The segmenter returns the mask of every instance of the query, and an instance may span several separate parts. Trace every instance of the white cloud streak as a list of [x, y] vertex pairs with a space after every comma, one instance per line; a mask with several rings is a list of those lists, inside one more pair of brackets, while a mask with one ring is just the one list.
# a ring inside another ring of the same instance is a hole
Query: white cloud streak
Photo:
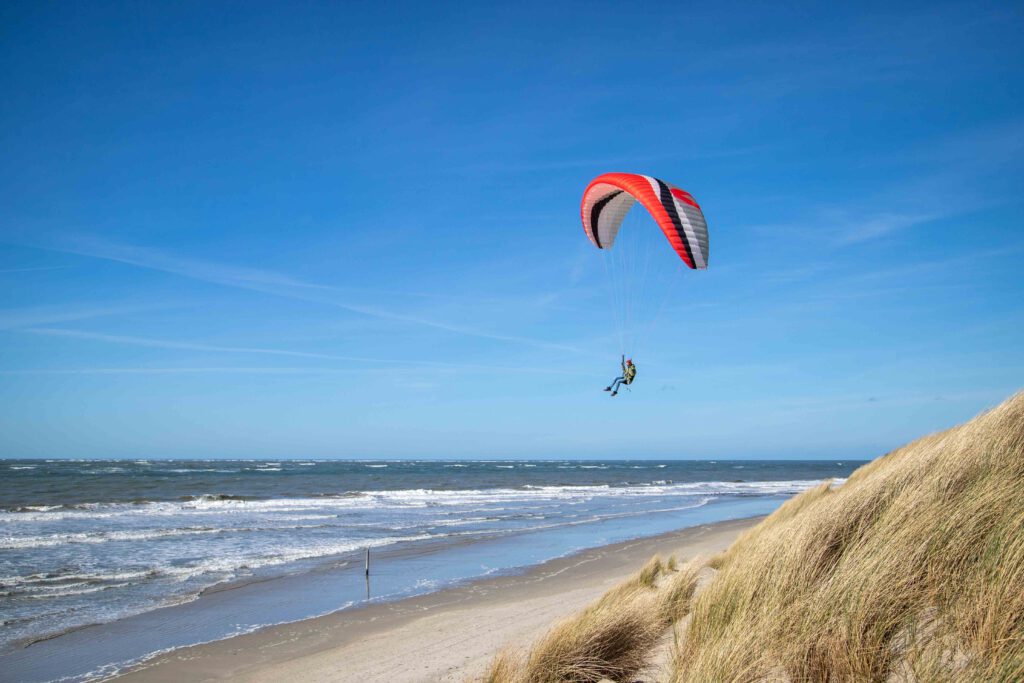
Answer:
[[41, 266], [37, 267], [1, 268], [0, 270], [0, 274], [17, 273], [43, 271], [59, 270], [68, 268], [71, 266]]
[[845, 246], [884, 237], [896, 232], [904, 230], [936, 220], [940, 219], [945, 216], [937, 213], [929, 214], [882, 213], [856, 220], [841, 230], [836, 243], [841, 246]]
[[51, 245], [35, 245], [41, 248], [127, 264], [141, 268], [165, 272], [195, 280], [287, 298], [328, 305], [361, 315], [389, 321], [424, 327], [459, 335], [542, 349], [578, 354], [586, 353], [572, 346], [519, 336], [491, 332], [470, 327], [341, 300], [333, 296], [343, 291], [335, 287], [302, 281], [273, 271], [236, 266], [169, 255], [154, 249], [105, 243], [95, 240], [78, 239], [74, 244], [57, 246]]
[[101, 305], [53, 306], [41, 306], [0, 310], [0, 329], [15, 329], [83, 320], [165, 308], [171, 306], [121, 304], [123, 305]]
[[[512, 373], [575, 375], [586, 374], [559, 369], [526, 368], [472, 364], [382, 358], [297, 351], [271, 348], [227, 346], [123, 335], [114, 335], [85, 331], [54, 328], [25, 328], [22, 332], [51, 337], [75, 339], [122, 345], [216, 353], [262, 355], [307, 359], [340, 361], [346, 363], [402, 366], [422, 369]], [[351, 369], [338, 368], [329, 370], [351, 372]], [[293, 368], [298, 372], [304, 372], [305, 368]], [[284, 372], [284, 367], [276, 369]]]

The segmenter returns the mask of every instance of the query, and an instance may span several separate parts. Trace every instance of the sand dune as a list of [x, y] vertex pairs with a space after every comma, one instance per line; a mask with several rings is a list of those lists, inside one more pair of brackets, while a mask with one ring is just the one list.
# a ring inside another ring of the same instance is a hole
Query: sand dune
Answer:
[[[684, 683], [719, 681], [824, 682], [829, 681], [1024, 681], [1024, 443], [1024, 394], [1019, 394], [998, 407], [961, 426], [915, 441], [860, 468], [839, 488], [826, 484], [795, 496], [706, 565], [716, 574], [694, 601], [674, 611], [675, 627], [662, 623], [654, 607], [671, 596], [671, 585], [630, 592], [626, 582], [577, 615], [554, 626], [526, 652], [498, 655], [486, 680], [495, 683], [538, 683], [561, 681], [635, 680], [645, 663], [666, 658], [656, 634], [671, 630], [674, 644], [665, 666], [654, 672], [649, 667], [642, 678]], [[651, 637], [637, 636], [651, 628]]]

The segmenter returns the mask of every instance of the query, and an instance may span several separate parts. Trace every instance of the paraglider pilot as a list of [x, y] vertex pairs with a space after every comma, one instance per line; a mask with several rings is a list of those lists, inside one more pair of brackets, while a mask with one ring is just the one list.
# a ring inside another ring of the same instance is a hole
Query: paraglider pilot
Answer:
[[633, 382], [637, 372], [636, 368], [631, 359], [625, 359], [624, 354], [621, 363], [622, 375], [616, 378], [611, 385], [605, 388], [604, 391], [610, 391], [612, 396], [616, 396], [620, 387], [622, 384], [629, 385]]

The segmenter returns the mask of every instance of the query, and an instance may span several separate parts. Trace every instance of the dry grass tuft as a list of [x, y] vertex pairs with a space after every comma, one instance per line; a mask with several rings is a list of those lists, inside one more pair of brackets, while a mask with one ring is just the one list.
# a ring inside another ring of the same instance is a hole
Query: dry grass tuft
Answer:
[[525, 657], [516, 658], [508, 653], [502, 653], [493, 663], [485, 679], [494, 683], [596, 682], [603, 679], [622, 680], [633, 675], [645, 666], [648, 653], [662, 635], [665, 629], [655, 590], [638, 586], [632, 580], [629, 586], [617, 588], [581, 613], [557, 624], [537, 642]]
[[595, 682], [607, 679], [615, 681], [629, 680], [647, 665], [651, 654], [673, 621], [687, 614], [701, 564], [692, 563], [671, 574], [656, 555], [635, 575], [611, 589], [595, 603], [576, 615], [557, 624], [524, 655], [517, 656], [509, 651], [502, 652], [493, 662], [484, 680], [490, 683], [544, 683]]
[[662, 594], [661, 602], [664, 622], [669, 625], [685, 617], [691, 611], [691, 602], [698, 583], [698, 576], [702, 563], [692, 562], [685, 565], [678, 571], [667, 578], [661, 590]]
[[646, 587], [653, 587], [658, 577], [663, 571], [663, 565], [659, 556], [655, 555], [644, 566], [637, 575], [636, 579], [639, 584]]
[[721, 571], [694, 602], [691, 620], [674, 656], [674, 682], [772, 680], [805, 681], [1024, 681], [1024, 461], [1024, 394], [1018, 394], [993, 410], [961, 426], [919, 440], [861, 467], [838, 489], [827, 484], [794, 497], [709, 564]]
[[533, 674], [524, 680], [530, 681], [598, 681], [605, 678], [619, 680], [630, 677], [645, 665], [648, 652], [664, 633], [656, 592], [642, 588], [631, 588], [624, 591], [617, 591], [613, 599], [601, 600], [578, 616], [555, 627], [533, 650], [527, 660], [526, 669]]
[[711, 557], [707, 562], [707, 566], [717, 571], [724, 567], [727, 555], [727, 552], [720, 552]]
[[507, 649], [502, 651], [495, 657], [483, 679], [483, 683], [502, 683], [516, 680], [520, 667], [520, 663], [514, 652]]

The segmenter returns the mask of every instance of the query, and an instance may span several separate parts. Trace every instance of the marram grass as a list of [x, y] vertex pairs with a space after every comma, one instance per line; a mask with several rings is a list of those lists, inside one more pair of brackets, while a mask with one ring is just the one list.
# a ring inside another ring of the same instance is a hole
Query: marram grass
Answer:
[[1024, 682], [1024, 394], [1018, 394], [994, 409], [959, 427], [925, 437], [861, 467], [840, 487], [825, 484], [794, 497], [705, 565], [717, 571], [713, 580], [694, 598], [700, 564], [665, 565], [657, 558], [584, 611], [557, 624], [524, 655], [507, 651], [496, 658], [485, 679], [497, 683], [546, 683], [602, 680], [631, 681], [643, 670], [666, 633], [676, 626], [670, 683], [771, 681], [801, 683], [857, 681], [902, 682], [975, 681]]
[[735, 542], [719, 561], [719, 574], [695, 601], [691, 620], [674, 656], [674, 682], [785, 680], [790, 681], [1024, 681], [1024, 394], [1018, 394], [993, 410], [961, 426], [918, 440], [859, 468], [842, 487], [821, 486], [797, 496]]
[[686, 565], [676, 571], [669, 570], [656, 555], [635, 575], [611, 589], [595, 603], [578, 614], [559, 622], [526, 653], [503, 651], [493, 662], [484, 680], [495, 683], [549, 683], [575, 681], [586, 682], [631, 680], [645, 666], [654, 647], [663, 637], [672, 623], [687, 613], [697, 582], [698, 565]]

